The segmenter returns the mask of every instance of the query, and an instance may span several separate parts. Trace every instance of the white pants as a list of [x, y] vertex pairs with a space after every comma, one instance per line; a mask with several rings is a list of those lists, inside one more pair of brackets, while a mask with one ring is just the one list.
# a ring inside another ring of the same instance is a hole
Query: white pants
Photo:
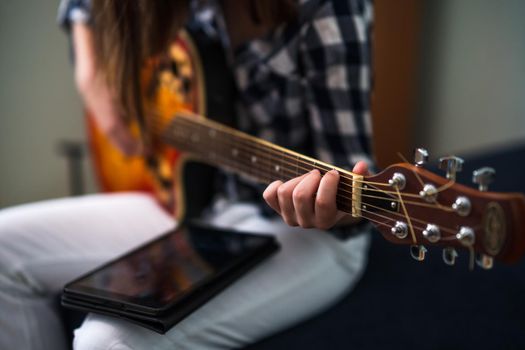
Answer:
[[[288, 227], [279, 219], [269, 220], [260, 216], [253, 205], [223, 203], [209, 220], [212, 224], [246, 231], [275, 234], [281, 245], [280, 251], [257, 267], [163, 335], [117, 319], [91, 314], [75, 332], [74, 349], [196, 349], [241, 347], [314, 315], [337, 301], [355, 284], [364, 269], [368, 239], [366, 234], [344, 242], [336, 239], [325, 232]], [[53, 200], [0, 210], [0, 349], [67, 349], [66, 338], [55, 305], [56, 297], [65, 283], [85, 272], [174, 227], [174, 221], [148, 195], [129, 193], [112, 195], [94, 195], [77, 198]]]

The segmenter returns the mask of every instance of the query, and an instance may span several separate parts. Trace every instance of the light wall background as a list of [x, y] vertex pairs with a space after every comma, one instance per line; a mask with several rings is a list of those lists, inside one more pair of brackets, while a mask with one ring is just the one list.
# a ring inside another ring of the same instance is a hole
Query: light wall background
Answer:
[[61, 139], [84, 139], [81, 103], [74, 89], [66, 36], [56, 26], [56, 10], [58, 6], [58, 0], [0, 0], [0, 207], [49, 198], [68, 195], [67, 165], [64, 158], [57, 155], [57, 144]]
[[[420, 69], [418, 109], [414, 142], [427, 148], [437, 155], [455, 152], [464, 153], [525, 140], [525, 19], [525, 0], [425, 0], [422, 21], [422, 63]], [[67, 169], [65, 159], [57, 155], [57, 143], [63, 139], [85, 140], [81, 104], [74, 88], [66, 38], [56, 27], [57, 0], [0, 0], [0, 208], [21, 203], [68, 195]], [[85, 171], [88, 178], [88, 189], [94, 190], [90, 167], [85, 164]]]
[[454, 152], [465, 153], [518, 143], [525, 143], [525, 0], [425, 0], [422, 22], [422, 62], [420, 70], [419, 92], [420, 96], [414, 137], [417, 144], [425, 146], [436, 156]]

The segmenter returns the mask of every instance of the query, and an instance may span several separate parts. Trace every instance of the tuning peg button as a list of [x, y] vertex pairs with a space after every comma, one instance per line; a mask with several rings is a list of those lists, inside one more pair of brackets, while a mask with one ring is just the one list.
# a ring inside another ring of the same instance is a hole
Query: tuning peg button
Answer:
[[432, 184], [425, 184], [422, 189], [419, 193], [420, 197], [421, 197], [426, 201], [430, 203], [435, 202], [437, 198], [438, 194], [438, 191], [436, 187]]
[[488, 189], [488, 185], [492, 182], [494, 181], [495, 175], [495, 169], [494, 169], [490, 167], [485, 167], [478, 169], [473, 172], [473, 179], [472, 181], [477, 184], [478, 184], [480, 192], [481, 191], [487, 191]]
[[444, 263], [450, 266], [456, 265], [455, 264], [456, 259], [458, 256], [458, 254], [456, 250], [452, 247], [447, 247], [443, 249], [443, 255], [442, 255]]
[[423, 148], [416, 148], [414, 152], [414, 162], [416, 166], [420, 167], [422, 166], [428, 162], [429, 154], [427, 150]]
[[392, 177], [388, 182], [390, 186], [391, 186], [400, 190], [402, 190], [405, 188], [406, 184], [406, 180], [405, 176], [401, 173], [397, 172], [395, 172]]
[[452, 206], [452, 208], [458, 215], [463, 216], [467, 216], [470, 214], [471, 208], [471, 203], [469, 199], [467, 197], [463, 196], [458, 196]]
[[423, 245], [414, 245], [410, 246], [410, 254], [412, 257], [414, 259], [418, 261], [423, 261], [425, 258], [427, 250]]
[[440, 230], [438, 226], [433, 224], [427, 224], [426, 228], [424, 229], [422, 233], [423, 235], [429, 242], [434, 243], [438, 242], [440, 240], [441, 236]]
[[455, 180], [456, 176], [456, 173], [462, 170], [462, 168], [464, 161], [462, 158], [455, 156], [447, 156], [439, 159], [439, 168], [446, 171], [446, 175], [447, 179]]
[[474, 245], [475, 241], [475, 234], [473, 229], [469, 227], [465, 226], [462, 226], [456, 235], [457, 240], [461, 242], [464, 246], [468, 247]]
[[406, 238], [408, 234], [408, 225], [404, 222], [398, 221], [397, 220], [395, 224], [391, 229], [392, 234], [396, 236], [397, 238], [402, 239]]

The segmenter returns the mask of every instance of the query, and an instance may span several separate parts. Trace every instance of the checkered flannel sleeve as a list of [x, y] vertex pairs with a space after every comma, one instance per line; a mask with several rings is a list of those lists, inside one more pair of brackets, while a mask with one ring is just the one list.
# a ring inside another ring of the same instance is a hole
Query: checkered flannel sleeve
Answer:
[[373, 158], [371, 154], [371, 131], [370, 108], [371, 80], [370, 55], [370, 35], [372, 19], [372, 7], [368, 0], [339, 0], [325, 2], [316, 12], [313, 19], [302, 28], [300, 49], [303, 60], [306, 85], [307, 107], [317, 155], [321, 160], [349, 169], [359, 160], [364, 160], [373, 168]]

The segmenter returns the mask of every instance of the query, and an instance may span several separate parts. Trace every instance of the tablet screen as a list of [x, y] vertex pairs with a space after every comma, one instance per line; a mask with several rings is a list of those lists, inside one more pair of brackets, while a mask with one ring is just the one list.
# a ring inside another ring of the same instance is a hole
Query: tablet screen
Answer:
[[185, 225], [104, 266], [66, 286], [66, 290], [120, 301], [135, 303], [155, 308], [163, 307], [184, 296], [185, 293], [202, 285], [207, 281], [223, 272], [243, 259], [274, 240], [272, 237], [234, 233], [193, 225]]

